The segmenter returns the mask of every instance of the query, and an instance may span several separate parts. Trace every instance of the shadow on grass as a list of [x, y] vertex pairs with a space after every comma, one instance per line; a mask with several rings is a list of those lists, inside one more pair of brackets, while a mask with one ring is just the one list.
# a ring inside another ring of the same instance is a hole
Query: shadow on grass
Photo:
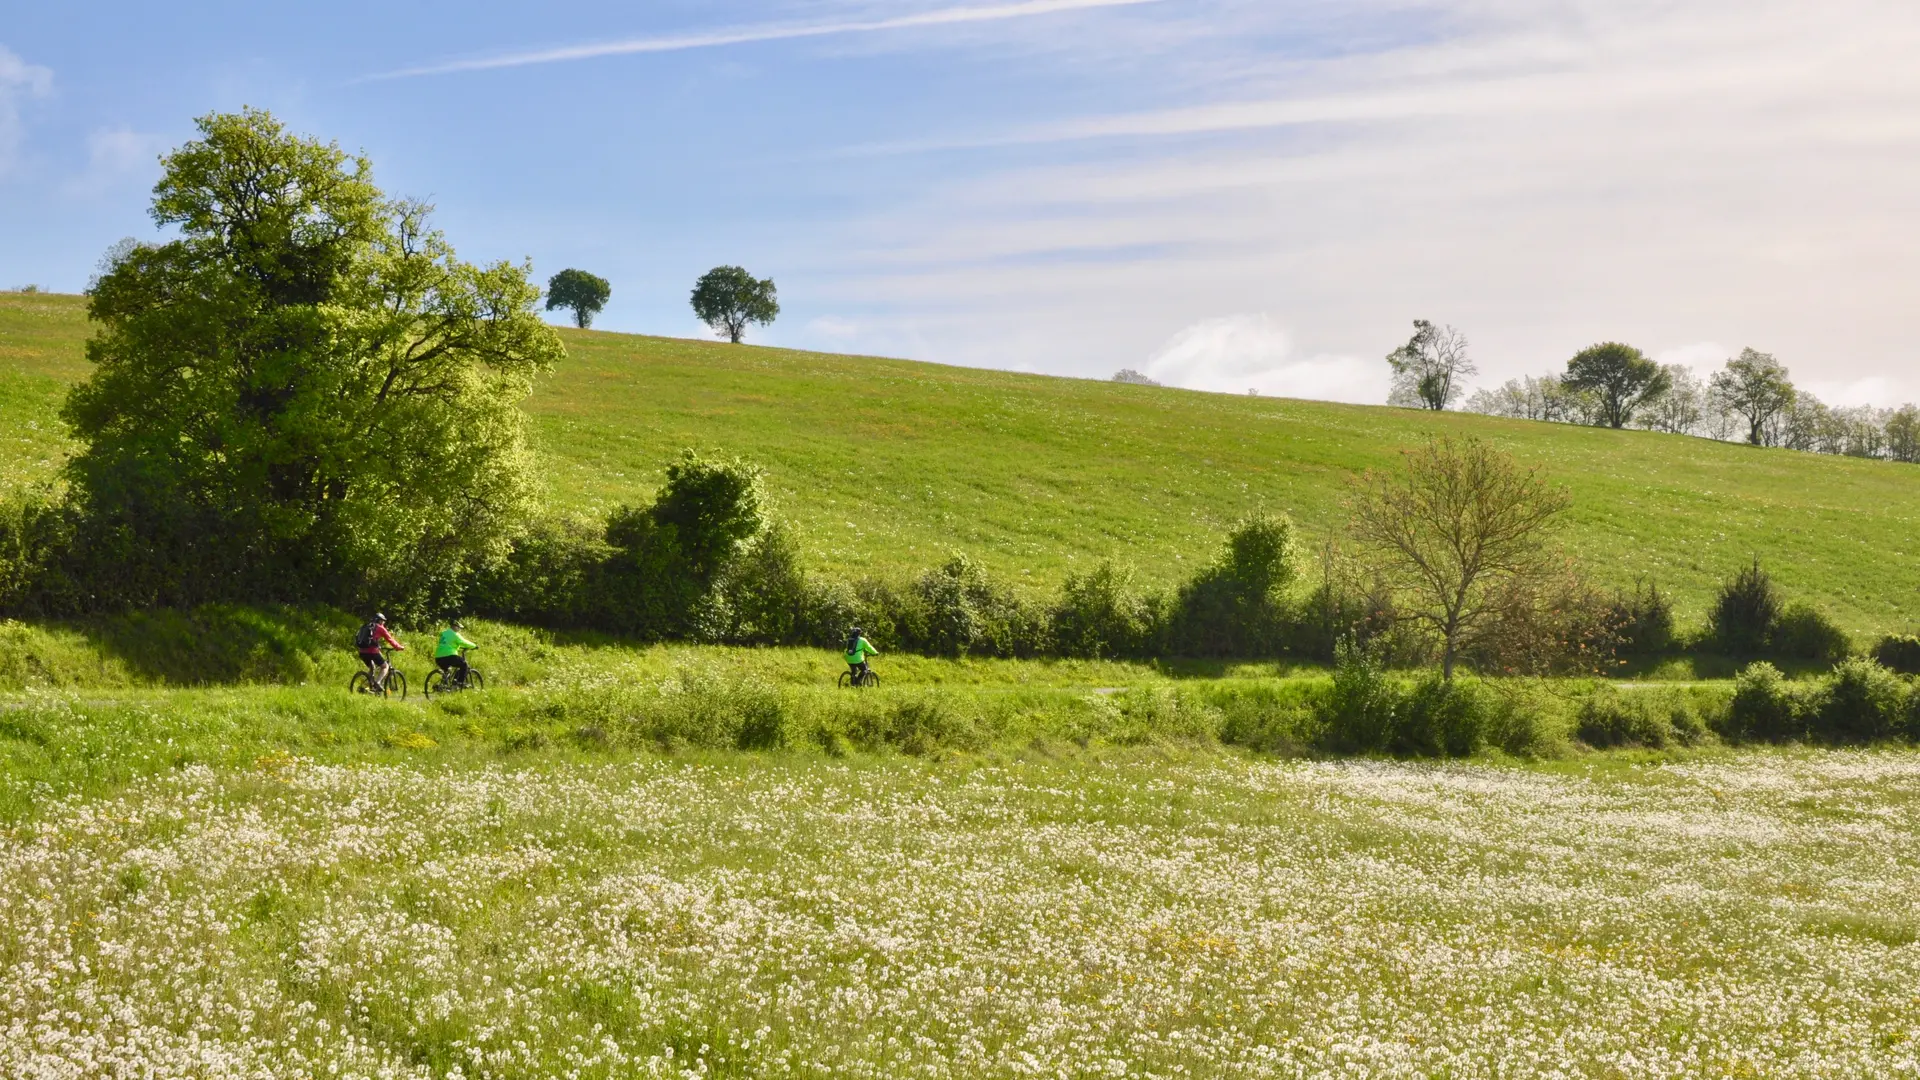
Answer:
[[102, 654], [120, 663], [137, 680], [179, 686], [309, 682], [318, 672], [317, 660], [325, 651], [349, 648], [358, 622], [350, 615], [329, 609], [268, 606], [209, 605], [189, 611], [154, 610], [88, 618], [62, 624], [62, 628], [77, 633]]

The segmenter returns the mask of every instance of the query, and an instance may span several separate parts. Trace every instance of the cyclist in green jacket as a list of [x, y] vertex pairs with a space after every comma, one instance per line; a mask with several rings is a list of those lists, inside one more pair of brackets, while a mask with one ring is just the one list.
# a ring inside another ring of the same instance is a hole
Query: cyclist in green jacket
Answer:
[[855, 685], [860, 685], [871, 673], [865, 658], [870, 655], [875, 656], [880, 654], [863, 635], [863, 630], [856, 626], [851, 629], [846, 643], [845, 658], [852, 672]]
[[463, 654], [464, 650], [478, 648], [476, 644], [464, 637], [460, 631], [461, 623], [457, 620], [449, 620], [447, 627], [439, 635], [434, 656], [436, 665], [450, 678], [457, 680], [457, 685], [464, 686], [468, 680], [469, 666]]

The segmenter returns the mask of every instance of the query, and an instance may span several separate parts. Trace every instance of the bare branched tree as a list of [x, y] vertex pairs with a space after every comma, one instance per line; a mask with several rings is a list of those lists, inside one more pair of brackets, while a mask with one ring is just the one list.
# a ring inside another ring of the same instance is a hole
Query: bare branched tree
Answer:
[[1401, 595], [1401, 617], [1423, 624], [1440, 639], [1443, 677], [1449, 680], [1465, 644], [1499, 615], [1503, 600], [1515, 586], [1551, 573], [1556, 566], [1548, 542], [1554, 526], [1571, 501], [1563, 489], [1547, 485], [1534, 470], [1520, 467], [1512, 458], [1473, 438], [1458, 442], [1442, 438], [1405, 453], [1404, 473], [1371, 471], [1355, 479], [1350, 504], [1353, 535], [1373, 554], [1376, 570]]
[[1385, 358], [1393, 370], [1393, 385], [1388, 403], [1441, 411], [1465, 394], [1464, 378], [1478, 372], [1468, 353], [1468, 342], [1464, 335], [1452, 326], [1438, 326], [1427, 320], [1414, 320], [1415, 335]]

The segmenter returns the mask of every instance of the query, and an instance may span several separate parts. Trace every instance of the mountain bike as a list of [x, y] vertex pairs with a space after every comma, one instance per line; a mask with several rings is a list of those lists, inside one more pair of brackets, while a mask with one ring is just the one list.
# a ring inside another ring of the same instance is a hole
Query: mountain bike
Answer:
[[[464, 676], [453, 675], [437, 666], [428, 673], [423, 684], [423, 693], [428, 697], [438, 694], [451, 693], [469, 690], [479, 690], [484, 688], [484, 679], [481, 672], [469, 665]], [[459, 653], [464, 657], [469, 650], [462, 648]]]
[[879, 676], [869, 667], [864, 673], [858, 674], [851, 670], [843, 671], [838, 678], [837, 684], [838, 688], [878, 688], [880, 684]]
[[403, 700], [408, 696], [408, 684], [405, 675], [391, 661], [392, 649], [382, 649], [382, 653], [388, 658], [388, 671], [384, 679], [376, 687], [370, 670], [363, 670], [352, 676], [349, 682], [349, 691], [356, 694], [372, 694], [384, 697], [397, 697]]

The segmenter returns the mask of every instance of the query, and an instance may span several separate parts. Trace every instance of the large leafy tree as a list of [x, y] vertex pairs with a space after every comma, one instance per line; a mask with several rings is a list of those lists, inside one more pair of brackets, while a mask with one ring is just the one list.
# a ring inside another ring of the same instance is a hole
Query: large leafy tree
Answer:
[[590, 328], [593, 319], [604, 307], [610, 298], [610, 283], [605, 279], [581, 270], [570, 268], [553, 275], [549, 280], [546, 303], [546, 310], [567, 309], [573, 313], [576, 326], [582, 329]]
[[1798, 396], [1787, 369], [1773, 356], [1746, 347], [1738, 358], [1728, 360], [1724, 369], [1710, 377], [1710, 394], [1716, 406], [1745, 420], [1748, 427], [1748, 442], [1755, 446], [1774, 445], [1780, 436], [1778, 421], [1795, 403]]
[[191, 603], [220, 598], [424, 604], [445, 598], [470, 569], [499, 555], [532, 506], [533, 487], [520, 402], [564, 349], [534, 310], [539, 294], [523, 265], [468, 265], [427, 222], [427, 206], [384, 198], [365, 159], [288, 132], [266, 112], [250, 110], [199, 119], [199, 138], [166, 157], [151, 212], [156, 224], [178, 230], [169, 243], [123, 249], [90, 289], [92, 376], [72, 391], [64, 413], [84, 447], [69, 467], [76, 498], [78, 576], [95, 604]]
[[1567, 389], [1592, 393], [1598, 405], [1597, 419], [1607, 426], [1618, 429], [1626, 426], [1640, 409], [1659, 399], [1671, 389], [1671, 374], [1636, 348], [1617, 341], [1593, 345], [1575, 355], [1568, 363], [1562, 382]]
[[736, 266], [721, 266], [710, 271], [699, 279], [691, 296], [691, 302], [695, 315], [721, 336], [736, 344], [740, 342], [749, 324], [767, 325], [774, 321], [780, 311], [775, 284], [771, 279], [756, 279], [744, 269]]
[[1437, 326], [1428, 320], [1414, 320], [1415, 332], [1408, 342], [1394, 350], [1386, 358], [1393, 372], [1393, 381], [1389, 403], [1397, 405], [1421, 407], [1437, 411], [1444, 410], [1465, 393], [1464, 379], [1478, 372], [1468, 353], [1468, 343], [1464, 335], [1452, 326]]

